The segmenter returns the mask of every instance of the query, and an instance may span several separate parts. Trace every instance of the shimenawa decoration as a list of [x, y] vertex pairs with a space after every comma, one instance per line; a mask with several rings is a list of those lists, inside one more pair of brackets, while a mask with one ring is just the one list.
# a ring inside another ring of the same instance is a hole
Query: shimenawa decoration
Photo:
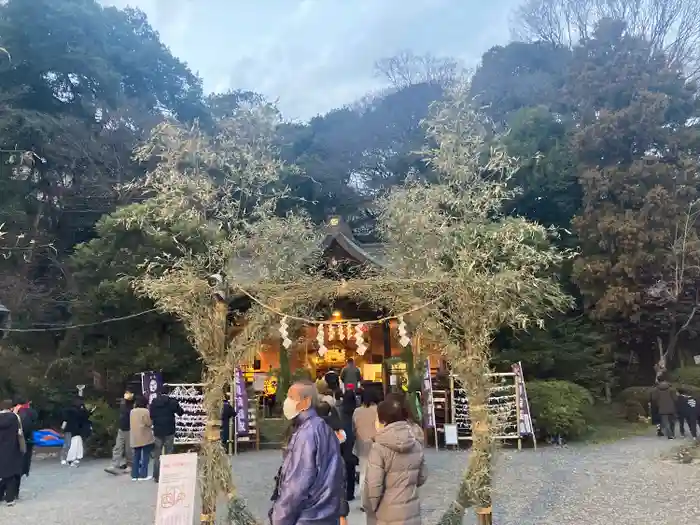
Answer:
[[[208, 137], [196, 128], [186, 129], [168, 123], [155, 129], [149, 141], [137, 150], [137, 158], [157, 165], [139, 185], [150, 198], [140, 205], [141, 215], [124, 221], [137, 221], [141, 230], [156, 237], [186, 223], [189, 234], [176, 253], [168, 253], [147, 262], [134, 284], [138, 291], [154, 300], [159, 309], [181, 318], [206, 367], [203, 379], [207, 428], [200, 452], [200, 478], [202, 497], [202, 523], [213, 523], [218, 496], [229, 495], [227, 523], [254, 523], [254, 519], [236, 496], [228, 460], [217, 441], [224, 386], [230, 381], [236, 367], [252, 358], [261, 342], [275, 336], [292, 348], [289, 323], [312, 320], [318, 304], [332, 304], [340, 297], [393, 313], [386, 319], [368, 320], [366, 324], [400, 317], [400, 342], [410, 344], [406, 320], [410, 320], [412, 332], [428, 344], [440, 345], [469, 398], [474, 450], [453, 502], [440, 520], [441, 524], [460, 524], [466, 508], [475, 507], [481, 524], [491, 522], [491, 468], [494, 442], [488, 410], [490, 345], [495, 332], [505, 325], [519, 329], [538, 323], [551, 308], [566, 308], [570, 303], [557, 284], [543, 277], [545, 269], [560, 264], [566, 256], [547, 243], [550, 232], [523, 219], [502, 216], [501, 207], [514, 194], [507, 181], [518, 165], [497, 142], [487, 144], [479, 117], [469, 105], [466, 85], [455, 85], [443, 101], [434, 104], [426, 128], [427, 140], [437, 146], [424, 154], [437, 182], [430, 185], [412, 181], [376, 202], [378, 229], [386, 250], [387, 267], [359, 268], [355, 278], [342, 281], [309, 269], [320, 259], [321, 231], [299, 214], [276, 217], [277, 203], [287, 195], [279, 180], [282, 166], [274, 149], [274, 130], [280, 117], [268, 106], [240, 107], [232, 117], [220, 120], [216, 137]], [[248, 297], [251, 307], [230, 322], [227, 301], [234, 297]], [[357, 325], [345, 323], [345, 339], [354, 338], [360, 350], [365, 342]], [[325, 352], [326, 323], [316, 323], [319, 354]], [[211, 284], [209, 275], [227, 275]]]

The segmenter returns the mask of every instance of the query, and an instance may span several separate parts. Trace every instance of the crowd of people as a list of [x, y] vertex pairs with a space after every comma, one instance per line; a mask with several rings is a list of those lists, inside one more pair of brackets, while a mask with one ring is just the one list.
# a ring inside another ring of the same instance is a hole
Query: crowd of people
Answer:
[[[131, 464], [131, 481], [152, 480], [159, 482], [161, 454], [173, 454], [175, 446], [176, 416], [184, 415], [184, 410], [176, 400], [168, 396], [164, 387], [149, 401], [145, 396], [136, 394], [127, 388], [121, 401], [119, 412], [119, 424], [112, 455], [112, 464], [105, 471], [115, 475], [127, 472], [128, 465]], [[150, 460], [153, 459], [153, 469], [150, 469]]]
[[657, 424], [657, 436], [665, 436], [669, 439], [675, 439], [677, 423], [681, 437], [685, 437], [685, 429], [687, 425], [689, 433], [693, 438], [697, 439], [700, 426], [700, 401], [694, 397], [684, 388], [675, 388], [668, 379], [666, 375], [662, 373], [651, 393], [650, 408], [653, 424]]
[[[423, 428], [414, 419], [403, 393], [389, 393], [381, 403], [373, 390], [360, 390], [354, 375], [344, 382], [344, 388], [333, 391], [333, 386], [325, 379], [316, 383], [304, 381], [295, 383], [289, 390], [283, 405], [284, 416], [291, 422], [283, 449], [283, 460], [277, 476], [269, 515], [272, 525], [301, 524], [333, 525], [345, 523], [350, 510], [349, 502], [358, 496], [369, 525], [416, 524], [421, 522], [419, 489], [426, 481]], [[356, 482], [359, 478], [359, 488], [356, 492]]]

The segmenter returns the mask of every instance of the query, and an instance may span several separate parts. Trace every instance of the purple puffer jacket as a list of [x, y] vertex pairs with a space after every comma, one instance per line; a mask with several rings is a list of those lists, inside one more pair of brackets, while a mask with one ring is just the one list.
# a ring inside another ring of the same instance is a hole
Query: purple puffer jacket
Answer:
[[299, 414], [296, 423], [298, 427], [289, 442], [280, 473], [278, 496], [272, 507], [271, 519], [272, 525], [338, 525], [344, 495], [342, 490], [344, 470], [338, 439], [329, 426], [317, 414], [312, 408]]

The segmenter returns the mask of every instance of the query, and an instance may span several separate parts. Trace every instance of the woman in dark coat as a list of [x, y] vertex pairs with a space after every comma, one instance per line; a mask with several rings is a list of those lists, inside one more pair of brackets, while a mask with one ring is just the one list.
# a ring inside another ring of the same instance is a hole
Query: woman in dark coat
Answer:
[[340, 407], [340, 414], [342, 426], [346, 436], [345, 440], [341, 445], [341, 453], [345, 462], [346, 474], [346, 479], [347, 501], [353, 501], [355, 496], [356, 468], [358, 460], [353, 451], [355, 443], [355, 436], [353, 426], [353, 416], [354, 412], [357, 407], [357, 401], [354, 389], [348, 388], [343, 395]]
[[14, 505], [18, 492], [20, 479], [22, 474], [24, 457], [23, 447], [24, 439], [21, 430], [19, 417], [12, 410], [14, 404], [10, 400], [0, 402], [0, 500], [4, 500], [8, 505]]

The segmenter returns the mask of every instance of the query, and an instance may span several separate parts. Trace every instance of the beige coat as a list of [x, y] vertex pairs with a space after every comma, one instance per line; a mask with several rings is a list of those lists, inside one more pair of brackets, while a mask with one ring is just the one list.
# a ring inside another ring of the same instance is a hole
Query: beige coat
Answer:
[[381, 525], [421, 525], [421, 513], [418, 488], [426, 482], [426, 471], [422, 446], [415, 436], [410, 423], [403, 421], [390, 424], [378, 431], [369, 455], [364, 488], [362, 496], [363, 507], [367, 514], [367, 523]]
[[353, 412], [353, 428], [355, 436], [355, 443], [354, 452], [358, 457], [363, 459], [368, 457], [371, 448], [372, 442], [376, 434], [377, 409], [377, 405], [366, 406], [362, 405]]
[[130, 444], [132, 448], [138, 448], [153, 444], [155, 440], [152, 428], [152, 423], [148, 409], [144, 408], [133, 408], [130, 413]]

